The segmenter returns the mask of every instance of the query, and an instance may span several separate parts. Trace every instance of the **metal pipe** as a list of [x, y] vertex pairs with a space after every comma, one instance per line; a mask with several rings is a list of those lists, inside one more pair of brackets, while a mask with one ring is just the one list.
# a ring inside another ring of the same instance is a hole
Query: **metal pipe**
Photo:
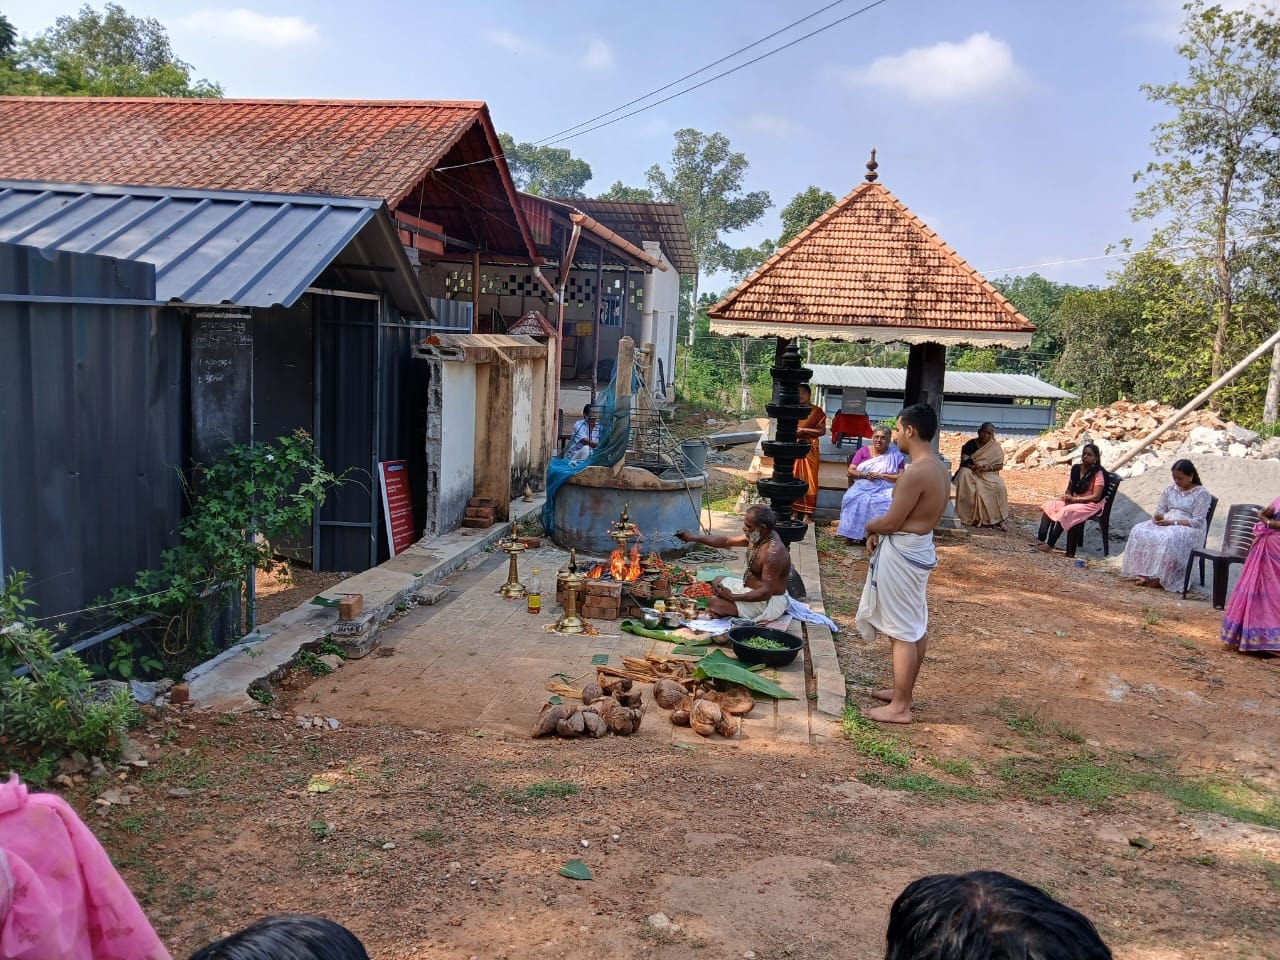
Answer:
[[591, 377], [592, 386], [591, 401], [594, 405], [598, 392], [598, 379], [600, 344], [602, 336], [604, 302], [603, 285], [603, 243], [597, 243], [596, 299], [595, 320], [593, 335], [593, 343], [594, 353]]
[[564, 259], [560, 266], [560, 285], [558, 297], [557, 339], [554, 369], [547, 374], [554, 377], [555, 386], [551, 416], [553, 423], [552, 449], [554, 450], [560, 427], [560, 383], [564, 336], [565, 293], [568, 277], [581, 233], [581, 227], [575, 223], [571, 231], [570, 241]]
[[1280, 340], [1280, 328], [1266, 340], [1266, 341], [1189, 402], [1122, 456], [1109, 469], [1113, 471], [1120, 469], [1131, 461], [1148, 446], [1171, 429], [1188, 414], [1200, 406], [1210, 397], [1233, 380], [1251, 364], [1273, 348]]

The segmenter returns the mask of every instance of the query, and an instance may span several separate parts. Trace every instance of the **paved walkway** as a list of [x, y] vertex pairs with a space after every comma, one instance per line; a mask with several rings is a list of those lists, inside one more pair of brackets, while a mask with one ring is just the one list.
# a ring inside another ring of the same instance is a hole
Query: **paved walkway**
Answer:
[[[562, 612], [554, 600], [554, 572], [567, 564], [567, 553], [551, 545], [520, 555], [521, 580], [537, 567], [544, 585], [544, 603], [541, 615], [528, 615], [524, 601], [507, 601], [496, 592], [507, 579], [508, 557], [492, 553], [474, 568], [454, 577], [449, 599], [440, 605], [412, 610], [382, 631], [380, 646], [364, 659], [348, 662], [339, 672], [312, 685], [312, 699], [299, 709], [345, 722], [394, 723], [417, 729], [465, 730], [488, 736], [526, 737], [539, 708], [550, 695], [546, 685], [562, 673], [575, 687], [595, 678], [594, 657], [607, 656], [610, 665], [622, 667], [622, 657], [670, 652], [670, 644], [622, 633], [616, 621], [591, 621], [599, 635], [564, 635], [548, 630]], [[766, 673], [797, 697], [791, 701], [760, 698], [734, 740], [704, 740], [691, 730], [670, 725], [664, 712], [650, 702], [639, 736], [688, 744], [765, 742], [806, 745], [832, 733], [844, 703], [844, 685], [829, 632], [794, 621], [792, 631], [809, 637], [805, 650], [790, 666]], [[811, 604], [821, 607], [816, 549], [811, 535], [792, 552], [809, 589]], [[715, 524], [718, 531], [740, 530], [739, 517], [719, 514]], [[817, 691], [816, 700], [806, 694], [806, 671], [812, 672]], [[723, 564], [739, 570], [744, 561], [741, 550]]]

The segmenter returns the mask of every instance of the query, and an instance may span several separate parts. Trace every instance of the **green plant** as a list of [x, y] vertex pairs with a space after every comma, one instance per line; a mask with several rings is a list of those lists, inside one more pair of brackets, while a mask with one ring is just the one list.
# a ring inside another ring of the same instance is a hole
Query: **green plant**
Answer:
[[132, 587], [115, 590], [114, 599], [124, 617], [151, 616], [158, 620], [160, 654], [168, 671], [178, 674], [212, 651], [212, 627], [217, 615], [237, 593], [241, 593], [251, 570], [270, 571], [276, 567], [271, 541], [297, 535], [309, 527], [313, 513], [340, 478], [326, 469], [309, 436], [302, 430], [267, 444], [231, 445], [214, 464], [194, 466], [187, 486], [191, 512], [181, 524], [179, 545], [163, 553], [159, 567], [139, 572]]
[[1161, 622], [1161, 614], [1153, 608], [1144, 608], [1143, 615], [1143, 621], [1145, 626], [1153, 626]]
[[862, 755], [878, 760], [887, 765], [903, 769], [909, 766], [911, 757], [897, 739], [882, 732], [876, 725], [861, 714], [856, 707], [847, 704], [841, 725], [843, 734]]
[[938, 758], [930, 757], [927, 761], [930, 765], [941, 771], [957, 778], [967, 779], [973, 776], [973, 766], [970, 761], [959, 759]]
[[256, 686], [249, 689], [249, 696], [256, 701], [265, 705], [269, 705], [275, 701], [275, 696], [268, 688]]
[[871, 785], [893, 790], [915, 793], [935, 799], [955, 799], [975, 801], [985, 799], [984, 794], [974, 787], [949, 785], [924, 774], [908, 774], [896, 776], [868, 772], [860, 775], [862, 781]]
[[326, 676], [333, 672], [333, 667], [326, 663], [312, 651], [305, 649], [299, 652], [295, 662], [297, 666], [317, 677]]
[[412, 836], [412, 839], [428, 843], [433, 843], [440, 842], [446, 839], [447, 835], [444, 831], [437, 829], [428, 829], [415, 832]]
[[110, 658], [105, 669], [106, 675], [126, 681], [162, 675], [164, 665], [161, 660], [144, 651], [142, 642], [137, 639], [129, 639], [122, 635], [111, 639], [108, 644]]
[[580, 788], [571, 783], [553, 780], [536, 783], [525, 788], [522, 795], [528, 799], [535, 800], [550, 797], [562, 799], [580, 792]]
[[[40, 787], [52, 776], [54, 762], [63, 754], [78, 750], [88, 755], [116, 755], [125, 729], [139, 718], [136, 707], [127, 691], [116, 691], [106, 704], [91, 701], [91, 674], [83, 662], [71, 651], [55, 657], [52, 635], [25, 615], [34, 602], [24, 596], [28, 575], [19, 571], [5, 579], [0, 602], [0, 690], [0, 770], [13, 770]], [[26, 671], [23, 676], [12, 676], [19, 670]]]

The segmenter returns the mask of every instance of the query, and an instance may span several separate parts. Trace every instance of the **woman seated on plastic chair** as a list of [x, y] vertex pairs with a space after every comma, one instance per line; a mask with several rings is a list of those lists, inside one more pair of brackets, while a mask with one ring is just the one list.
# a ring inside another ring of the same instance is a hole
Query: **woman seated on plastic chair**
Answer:
[[1152, 519], [1135, 525], [1129, 534], [1123, 558], [1121, 576], [1135, 579], [1139, 586], [1162, 587], [1169, 592], [1180, 592], [1184, 573], [1192, 551], [1204, 545], [1206, 531], [1206, 518], [1213, 498], [1202, 484], [1194, 463], [1182, 458], [1172, 465], [1171, 472], [1173, 481], [1161, 494]]
[[1100, 450], [1094, 443], [1087, 443], [1082, 449], [1080, 463], [1072, 466], [1066, 490], [1062, 496], [1043, 503], [1037, 548], [1043, 552], [1051, 552], [1061, 534], [1103, 512], [1107, 475], [1101, 464]]

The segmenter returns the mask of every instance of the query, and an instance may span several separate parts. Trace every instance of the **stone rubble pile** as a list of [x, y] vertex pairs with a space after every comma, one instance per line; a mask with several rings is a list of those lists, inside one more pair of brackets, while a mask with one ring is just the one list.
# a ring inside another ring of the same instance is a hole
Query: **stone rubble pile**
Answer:
[[[1061, 428], [1033, 438], [1012, 438], [1003, 442], [1007, 466], [1016, 469], [1058, 465], [1073, 462], [1084, 444], [1092, 442], [1099, 446], [1104, 466], [1115, 461], [1170, 417], [1176, 409], [1154, 401], [1136, 402], [1121, 400], [1108, 407], [1075, 410]], [[1191, 413], [1119, 472], [1123, 476], [1135, 476], [1177, 457], [1193, 458], [1212, 455], [1256, 459], [1280, 458], [1280, 439], [1261, 440], [1258, 434], [1231, 422], [1224, 422], [1213, 412], [1202, 409]]]

